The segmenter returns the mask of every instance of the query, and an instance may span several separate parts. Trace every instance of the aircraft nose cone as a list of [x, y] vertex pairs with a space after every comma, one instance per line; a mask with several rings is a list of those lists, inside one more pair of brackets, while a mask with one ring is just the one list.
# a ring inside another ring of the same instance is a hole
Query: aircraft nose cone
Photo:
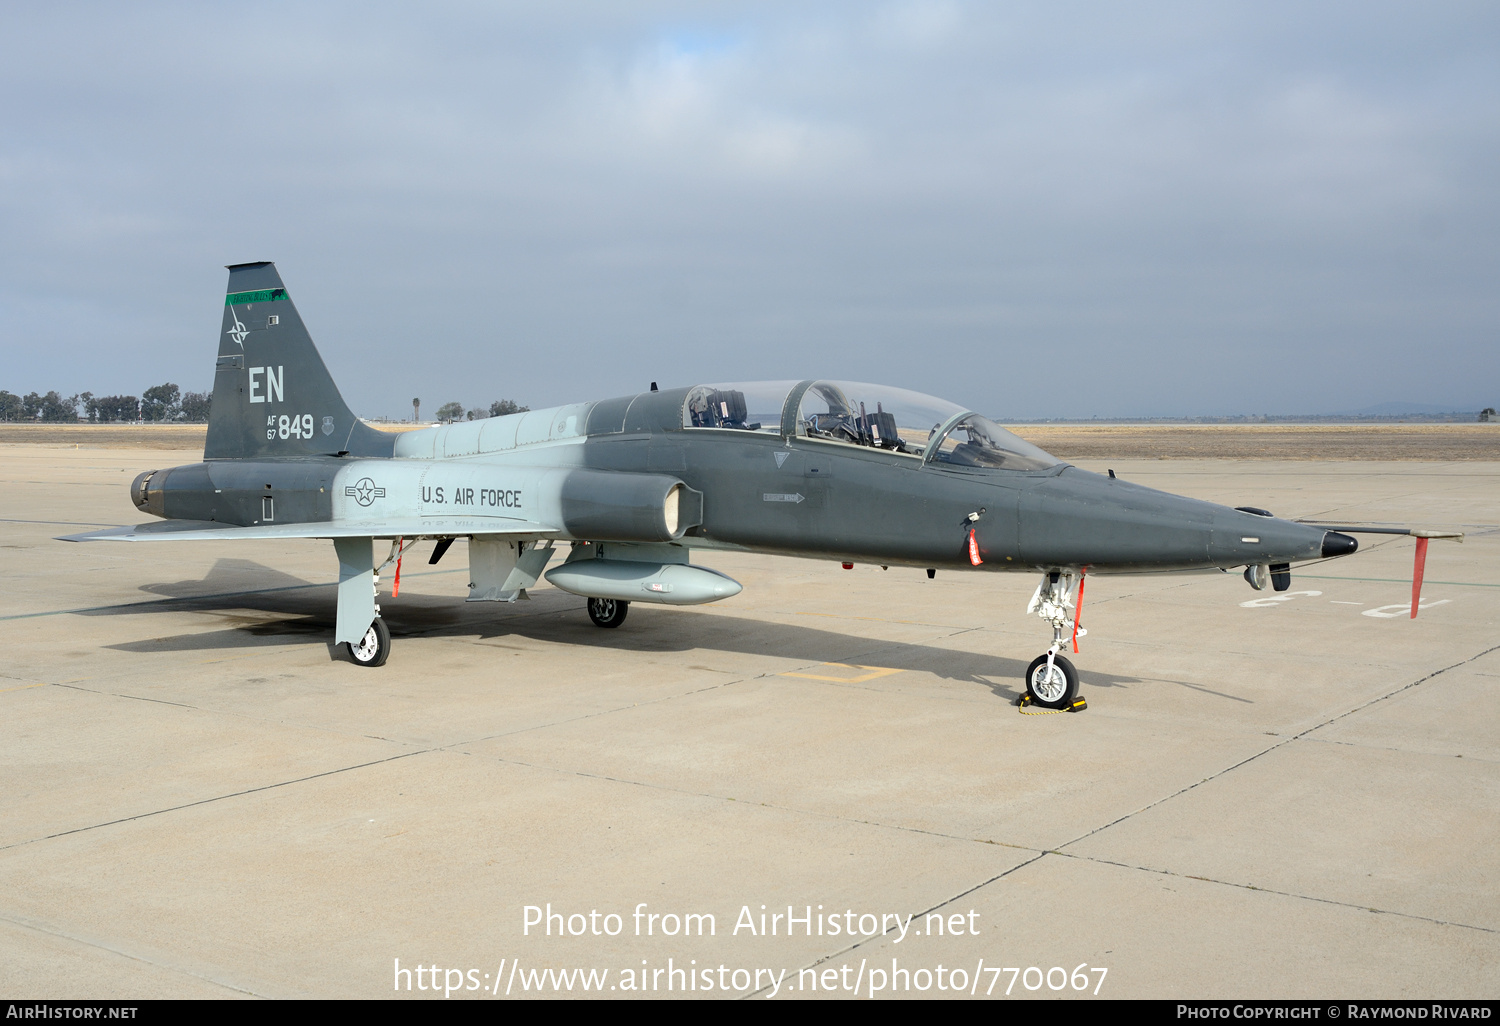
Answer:
[[1356, 551], [1358, 547], [1358, 542], [1354, 537], [1344, 534], [1330, 531], [1325, 534], [1322, 544], [1321, 553], [1323, 558], [1347, 555]]

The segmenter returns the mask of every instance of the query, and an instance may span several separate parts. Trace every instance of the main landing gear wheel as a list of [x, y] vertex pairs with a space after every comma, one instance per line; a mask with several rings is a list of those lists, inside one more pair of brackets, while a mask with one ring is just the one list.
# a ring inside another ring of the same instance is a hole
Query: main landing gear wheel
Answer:
[[602, 628], [614, 628], [620, 626], [625, 620], [628, 610], [629, 602], [621, 600], [602, 598], [589, 598], [587, 604], [588, 614], [596, 625]]
[[383, 620], [377, 617], [371, 624], [364, 636], [358, 643], [344, 642], [350, 660], [357, 665], [367, 667], [378, 667], [386, 663], [391, 647], [391, 638], [389, 630]]
[[1052, 709], [1064, 709], [1069, 707], [1076, 698], [1079, 685], [1078, 675], [1072, 663], [1061, 655], [1053, 655], [1050, 676], [1048, 670], [1048, 656], [1044, 654], [1032, 661], [1026, 672], [1026, 693], [1034, 704], [1040, 707]]

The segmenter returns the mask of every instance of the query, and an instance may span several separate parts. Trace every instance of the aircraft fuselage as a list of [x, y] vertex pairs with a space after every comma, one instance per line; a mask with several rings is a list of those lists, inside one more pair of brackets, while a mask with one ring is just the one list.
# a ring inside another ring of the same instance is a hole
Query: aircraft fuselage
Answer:
[[[545, 535], [563, 540], [675, 544], [690, 548], [727, 548], [892, 565], [996, 571], [1084, 568], [1093, 573], [1180, 570], [1296, 562], [1323, 556], [1326, 530], [1170, 494], [1062, 464], [1031, 470], [960, 467], [873, 447], [736, 429], [682, 427], [685, 388], [413, 431], [393, 436], [389, 458], [297, 456], [253, 460], [213, 460], [156, 472], [133, 489], [138, 507], [159, 517], [242, 526], [321, 522], [429, 523], [433, 537], [511, 531], [517, 523], [558, 525]], [[684, 486], [677, 525], [670, 527], [652, 514], [674, 481]], [[395, 531], [372, 528], [372, 537], [395, 536]], [[554, 426], [572, 417], [571, 430]]]

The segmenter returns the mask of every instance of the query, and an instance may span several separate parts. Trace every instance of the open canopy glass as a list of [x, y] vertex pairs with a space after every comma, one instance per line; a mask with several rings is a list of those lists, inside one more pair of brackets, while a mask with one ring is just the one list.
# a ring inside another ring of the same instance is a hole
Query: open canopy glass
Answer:
[[935, 432], [949, 419], [965, 411], [957, 405], [937, 398], [901, 388], [857, 382], [817, 381], [810, 384], [801, 397], [795, 432], [804, 437], [868, 446], [919, 456], [924, 454]]
[[981, 415], [970, 413], [946, 431], [928, 455], [929, 462], [953, 466], [994, 469], [1021, 470], [1039, 470], [1058, 465], [1060, 461], [1038, 447], [1027, 442]]
[[683, 407], [684, 428], [713, 428], [779, 434], [878, 449], [948, 466], [987, 469], [1038, 470], [1057, 465], [1060, 461], [984, 417], [945, 400], [902, 388], [858, 382], [819, 380], [708, 384], [691, 388]]
[[684, 406], [684, 427], [718, 428], [780, 433], [783, 408], [787, 397], [799, 383], [795, 381], [758, 382], [699, 385], [690, 390]]

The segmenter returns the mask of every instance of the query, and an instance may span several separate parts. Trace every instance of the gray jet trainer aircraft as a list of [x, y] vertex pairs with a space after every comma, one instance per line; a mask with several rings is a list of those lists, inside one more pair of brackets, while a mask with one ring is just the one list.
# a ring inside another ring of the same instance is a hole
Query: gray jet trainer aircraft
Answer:
[[[1358, 543], [1347, 533], [1155, 491], [1069, 466], [971, 410], [900, 388], [817, 380], [705, 385], [649, 392], [397, 434], [378, 432], [357, 419], [340, 396], [272, 262], [231, 265], [203, 462], [140, 474], [130, 489], [135, 506], [165, 521], [77, 536], [67, 540], [333, 539], [339, 563], [336, 639], [359, 666], [386, 662], [391, 636], [377, 605], [379, 574], [413, 540], [435, 539], [434, 564], [460, 536], [468, 540], [471, 601], [515, 601], [540, 579], [587, 599], [588, 613], [599, 627], [618, 627], [632, 601], [679, 605], [713, 602], [739, 593], [738, 582], [689, 560], [692, 549], [750, 551], [928, 569], [1041, 573], [1030, 608], [1053, 626], [1052, 644], [1026, 671], [1026, 692], [1037, 705], [1058, 709], [1074, 705], [1079, 678], [1061, 649], [1084, 632], [1075, 621], [1085, 573], [1244, 569], [1252, 587], [1289, 588], [1291, 563], [1353, 553]], [[377, 562], [375, 541], [390, 539], [391, 557]], [[559, 551], [566, 561], [545, 569]]]

